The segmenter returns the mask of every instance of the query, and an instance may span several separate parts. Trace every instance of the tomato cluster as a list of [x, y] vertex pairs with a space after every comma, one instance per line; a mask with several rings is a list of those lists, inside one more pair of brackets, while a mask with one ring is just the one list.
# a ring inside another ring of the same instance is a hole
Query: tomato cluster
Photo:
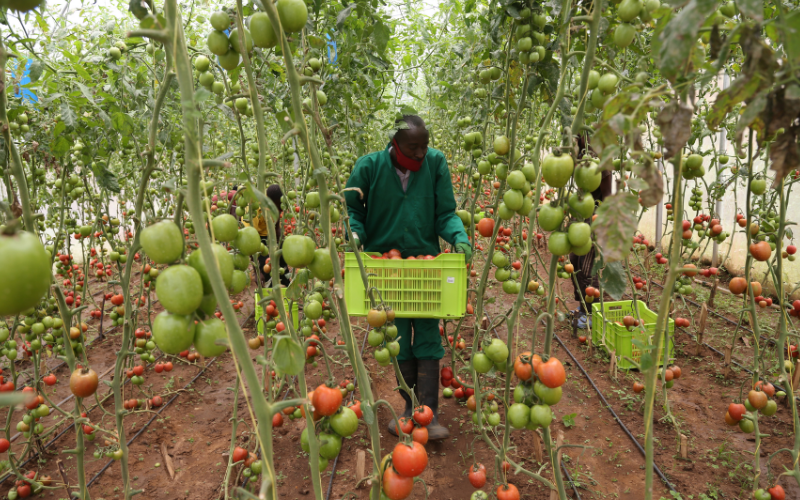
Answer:
[[776, 414], [778, 409], [777, 402], [772, 398], [786, 396], [783, 391], [776, 391], [773, 384], [759, 380], [748, 393], [746, 397], [742, 403], [731, 403], [725, 415], [725, 422], [730, 426], [738, 425], [740, 430], [747, 434], [754, 432], [756, 423], [758, 419], [758, 414], [765, 416], [770, 417]]

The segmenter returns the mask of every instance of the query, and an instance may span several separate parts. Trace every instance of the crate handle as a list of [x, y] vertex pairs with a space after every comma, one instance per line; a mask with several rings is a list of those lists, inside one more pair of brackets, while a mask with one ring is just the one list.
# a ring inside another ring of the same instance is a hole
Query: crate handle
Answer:
[[623, 306], [608, 306], [607, 309], [608, 311], [617, 310], [622, 310], [623, 308]]

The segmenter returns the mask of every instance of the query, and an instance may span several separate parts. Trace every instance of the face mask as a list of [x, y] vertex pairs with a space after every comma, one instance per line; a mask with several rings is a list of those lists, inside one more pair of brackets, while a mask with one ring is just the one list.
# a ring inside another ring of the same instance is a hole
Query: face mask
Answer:
[[403, 154], [394, 138], [392, 141], [396, 155], [396, 159], [401, 166], [413, 172], [417, 172], [421, 167], [422, 162], [409, 157]]

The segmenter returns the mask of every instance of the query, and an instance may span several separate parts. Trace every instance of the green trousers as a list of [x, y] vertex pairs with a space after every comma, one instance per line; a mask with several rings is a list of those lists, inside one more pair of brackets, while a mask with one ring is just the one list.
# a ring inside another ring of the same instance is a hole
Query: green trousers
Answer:
[[397, 357], [398, 361], [423, 360], [439, 360], [443, 358], [445, 353], [439, 330], [439, 320], [426, 318], [396, 318], [394, 322], [398, 329], [398, 335], [397, 340], [400, 345], [400, 353]]

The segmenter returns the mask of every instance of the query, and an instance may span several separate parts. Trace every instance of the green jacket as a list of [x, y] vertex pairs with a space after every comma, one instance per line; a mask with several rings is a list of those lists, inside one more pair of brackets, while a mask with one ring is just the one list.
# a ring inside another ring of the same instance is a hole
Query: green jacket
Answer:
[[441, 252], [439, 237], [452, 244], [469, 241], [461, 220], [455, 213], [456, 205], [450, 174], [444, 154], [430, 147], [419, 171], [411, 172], [406, 192], [402, 192], [402, 184], [393, 166], [387, 146], [385, 150], [369, 154], [358, 159], [347, 183], [347, 188], [359, 188], [363, 193], [362, 199], [357, 191], [345, 191], [351, 228], [358, 236], [366, 251], [385, 252], [396, 248], [404, 257], [422, 255], [435, 255]]

